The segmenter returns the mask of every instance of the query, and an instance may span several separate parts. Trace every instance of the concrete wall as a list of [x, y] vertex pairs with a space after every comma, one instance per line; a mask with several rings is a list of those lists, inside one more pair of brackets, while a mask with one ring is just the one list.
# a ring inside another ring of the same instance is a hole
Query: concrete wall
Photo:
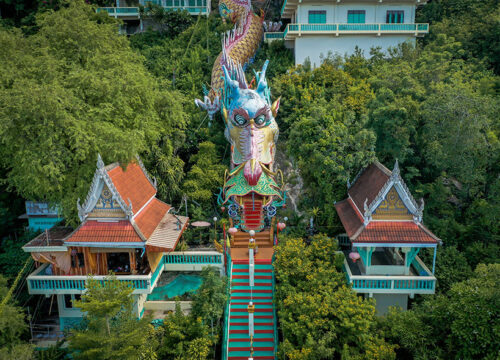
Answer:
[[408, 302], [408, 295], [404, 294], [373, 294], [373, 298], [375, 299], [376, 303], [376, 310], [378, 315], [384, 315], [388, 313], [390, 306], [400, 306], [403, 310], [407, 310]]
[[398, 46], [398, 44], [406, 41], [415, 42], [414, 36], [410, 35], [384, 35], [380, 36], [372, 35], [341, 35], [337, 37], [333, 35], [304, 35], [295, 39], [295, 64], [303, 64], [307, 57], [310, 59], [312, 65], [316, 67], [321, 64], [321, 56], [326, 57], [330, 51], [333, 55], [337, 54], [342, 56], [346, 54], [352, 54], [357, 46], [363, 51], [365, 56], [368, 57], [372, 47], [381, 47], [384, 52], [390, 47]]
[[308, 24], [308, 14], [309, 10], [326, 10], [327, 23], [347, 23], [347, 18], [348, 10], [365, 10], [365, 23], [386, 23], [386, 14], [388, 10], [400, 10], [404, 11], [404, 23], [414, 23], [415, 15], [415, 6], [412, 4], [372, 4], [341, 4], [337, 5], [331, 4], [308, 2], [307, 4], [303, 3], [297, 6], [295, 23]]

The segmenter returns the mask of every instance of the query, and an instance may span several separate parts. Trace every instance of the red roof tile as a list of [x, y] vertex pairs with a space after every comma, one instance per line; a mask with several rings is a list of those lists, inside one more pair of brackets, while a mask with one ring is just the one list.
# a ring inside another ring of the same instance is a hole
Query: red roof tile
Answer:
[[139, 211], [156, 193], [155, 189], [144, 173], [139, 165], [135, 162], [131, 162], [124, 171], [121, 166], [116, 166], [109, 170], [108, 169], [108, 174], [120, 195], [126, 204], [128, 205], [130, 200], [132, 204], [132, 211], [135, 213]]
[[335, 207], [348, 236], [352, 237], [363, 224], [363, 219], [356, 209], [354, 204], [350, 198], [349, 198], [335, 204]]
[[157, 227], [167, 212], [170, 208], [170, 205], [167, 204], [155, 198], [136, 216], [135, 221], [141, 231], [148, 240], [149, 238]]
[[352, 239], [353, 243], [403, 243], [414, 244], [436, 244], [439, 240], [438, 238], [422, 225], [411, 221], [372, 221], [367, 225], [355, 239]]
[[364, 208], [364, 203], [367, 198], [369, 206], [373, 200], [374, 200], [382, 188], [389, 179], [391, 172], [381, 164], [376, 161], [365, 168], [359, 177], [348, 191], [350, 196], [360, 211]]
[[75, 242], [110, 243], [114, 242], [118, 243], [125, 242], [143, 242], [131, 224], [128, 220], [124, 220], [113, 222], [103, 222], [92, 220], [88, 220], [79, 227], [65, 242], [70, 243]]

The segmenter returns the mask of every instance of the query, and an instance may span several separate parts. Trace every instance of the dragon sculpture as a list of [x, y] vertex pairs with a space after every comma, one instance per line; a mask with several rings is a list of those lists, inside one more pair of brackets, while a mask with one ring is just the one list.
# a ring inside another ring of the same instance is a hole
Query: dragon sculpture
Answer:
[[[250, 204], [255, 212], [256, 206], [266, 212], [267, 218], [272, 218], [276, 213], [276, 206], [283, 205], [285, 196], [281, 186], [277, 185], [277, 177], [282, 182], [281, 172], [274, 169], [274, 160], [279, 130], [275, 118], [278, 112], [280, 99], [271, 104], [270, 91], [266, 79], [266, 70], [270, 61], [265, 62], [261, 72], [255, 74], [256, 85], [254, 89], [246, 80], [244, 69], [253, 59], [263, 37], [264, 30], [275, 30], [281, 24], [264, 22], [263, 17], [255, 15], [252, 11], [250, 0], [221, 0], [219, 4], [220, 14], [226, 19], [230, 19], [235, 25], [234, 29], [223, 35], [222, 52], [217, 58], [213, 67], [211, 79], [211, 90], [205, 93], [204, 101], [194, 100], [197, 106], [207, 111], [210, 118], [220, 110], [225, 123], [225, 135], [231, 146], [231, 169], [226, 171], [225, 182], [218, 201], [221, 206], [228, 203], [228, 214], [234, 219], [239, 217], [245, 204]], [[242, 222], [241, 229], [246, 230], [252, 229], [259, 230], [264, 227], [263, 220], [251, 227]]]

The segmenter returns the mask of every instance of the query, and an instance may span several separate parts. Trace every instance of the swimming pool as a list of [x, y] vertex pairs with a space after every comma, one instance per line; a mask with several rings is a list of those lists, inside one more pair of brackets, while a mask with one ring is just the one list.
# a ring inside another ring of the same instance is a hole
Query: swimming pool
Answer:
[[177, 276], [170, 282], [162, 286], [158, 286], [154, 288], [152, 293], [147, 296], [147, 301], [164, 301], [170, 299], [172, 299], [177, 296], [180, 296], [188, 292], [194, 292], [201, 286], [202, 282], [202, 278], [196, 275], [182, 274]]

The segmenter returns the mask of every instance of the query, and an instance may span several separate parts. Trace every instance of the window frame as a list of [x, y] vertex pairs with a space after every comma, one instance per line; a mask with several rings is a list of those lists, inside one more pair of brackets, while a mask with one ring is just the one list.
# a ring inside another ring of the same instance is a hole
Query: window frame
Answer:
[[404, 10], [387, 10], [386, 13], [386, 24], [403, 24], [404, 22]]
[[[326, 24], [326, 17], [327, 13], [326, 10], [309, 10], [308, 13], [308, 24]], [[318, 18], [319, 20], [320, 21], [315, 20], [314, 17], [314, 16]], [[320, 16], [325, 16], [322, 18], [320, 18]], [[313, 20], [313, 21], [310, 20], [314, 19]]]
[[348, 10], [347, 13], [347, 23], [350, 24], [365, 24], [366, 22], [366, 10]]

